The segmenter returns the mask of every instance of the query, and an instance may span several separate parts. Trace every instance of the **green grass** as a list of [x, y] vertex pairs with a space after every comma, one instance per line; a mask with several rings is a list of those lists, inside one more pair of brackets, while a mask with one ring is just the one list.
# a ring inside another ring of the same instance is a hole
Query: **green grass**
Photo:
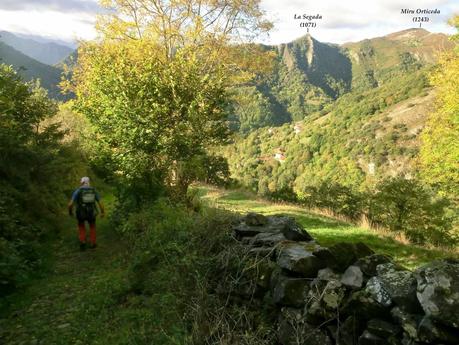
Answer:
[[392, 234], [364, 228], [329, 217], [322, 216], [311, 212], [304, 208], [296, 205], [275, 203], [262, 199], [251, 193], [239, 190], [222, 190], [207, 186], [198, 186], [198, 195], [204, 202], [211, 206], [225, 209], [240, 213], [255, 212], [267, 215], [282, 214], [293, 216], [316, 240], [320, 245], [329, 246], [338, 242], [364, 242], [376, 252], [390, 255], [397, 262], [411, 269], [436, 259], [459, 256], [456, 252], [417, 246], [407, 243], [397, 241]]
[[[155, 343], [160, 344], [168, 344], [167, 335], [162, 331], [164, 316], [156, 313], [157, 305], [162, 303], [161, 296], [150, 298], [130, 293], [129, 270], [131, 259], [129, 249], [112, 229], [107, 219], [98, 219], [97, 227], [98, 245], [97, 249], [80, 252], [77, 237], [77, 228], [75, 219], [63, 218], [59, 238], [49, 244], [50, 253], [45, 270], [26, 287], [3, 300], [0, 309], [0, 344], [141, 344]], [[113, 211], [113, 196], [103, 193], [108, 214]]]
[[[188, 330], [182, 316], [190, 312], [188, 303], [192, 292], [196, 292], [189, 273], [194, 273], [193, 268], [208, 270], [208, 266], [198, 266], [196, 262], [206, 265], [209, 254], [205, 250], [195, 252], [189, 248], [206, 249], [208, 243], [197, 248], [203, 235], [195, 236], [196, 243], [185, 245], [190, 238], [186, 226], [187, 212], [177, 213], [177, 209], [172, 208], [152, 213], [151, 217], [158, 220], [159, 232], [154, 232], [145, 238], [147, 249], [150, 241], [159, 265], [155, 269], [146, 261], [148, 274], [140, 276], [146, 285], [146, 290], [140, 293], [132, 289], [132, 262], [141, 259], [111, 227], [110, 223], [105, 219], [98, 220], [98, 249], [79, 252], [75, 220], [67, 217], [62, 221], [60, 237], [50, 243], [50, 252], [46, 270], [35, 278], [27, 287], [11, 295], [0, 304], [0, 344], [63, 344], [156, 344], [184, 344]], [[392, 238], [335, 219], [314, 214], [298, 206], [272, 203], [243, 191], [225, 191], [208, 187], [197, 187], [198, 196], [210, 206], [242, 213], [252, 211], [268, 214], [282, 213], [294, 216], [321, 244], [327, 246], [340, 241], [354, 242], [363, 241], [377, 252], [392, 255], [397, 262], [411, 268], [431, 260], [448, 256], [448, 252], [418, 247], [398, 242]], [[108, 212], [114, 212], [112, 204], [113, 197], [102, 191]], [[223, 227], [219, 225], [208, 225], [211, 232]], [[150, 219], [141, 215], [137, 217], [140, 223]], [[191, 223], [200, 230], [204, 223]], [[152, 257], [147, 252], [146, 259]]]

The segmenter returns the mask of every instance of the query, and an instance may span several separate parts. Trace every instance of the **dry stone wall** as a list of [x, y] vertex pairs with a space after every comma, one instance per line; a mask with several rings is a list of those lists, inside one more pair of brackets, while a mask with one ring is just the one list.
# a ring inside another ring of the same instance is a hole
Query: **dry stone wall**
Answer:
[[240, 290], [241, 300], [257, 298], [274, 306], [278, 345], [325, 345], [330, 344], [351, 345], [358, 344], [362, 345], [459, 344], [459, 261], [435, 261], [412, 272], [396, 264], [387, 256], [376, 254], [364, 243], [339, 243], [327, 248], [316, 243], [310, 234], [291, 217], [281, 216], [265, 216], [253, 213], [249, 213], [233, 226], [233, 233], [257, 264], [256, 274], [251, 273]]

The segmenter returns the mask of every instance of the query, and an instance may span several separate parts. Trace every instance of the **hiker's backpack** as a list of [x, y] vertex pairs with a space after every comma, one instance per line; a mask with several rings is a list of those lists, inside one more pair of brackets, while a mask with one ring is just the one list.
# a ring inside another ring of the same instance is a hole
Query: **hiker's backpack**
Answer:
[[77, 201], [77, 218], [84, 220], [91, 220], [95, 218], [96, 214], [96, 192], [94, 188], [88, 187], [90, 188], [80, 188]]

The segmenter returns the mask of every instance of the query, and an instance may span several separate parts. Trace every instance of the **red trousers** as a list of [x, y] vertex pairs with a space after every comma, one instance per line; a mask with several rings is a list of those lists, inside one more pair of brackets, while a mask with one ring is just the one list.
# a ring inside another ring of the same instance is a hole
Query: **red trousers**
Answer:
[[[80, 243], [86, 243], [86, 231], [85, 222], [79, 222], [78, 225], [79, 233], [79, 237]], [[92, 245], [96, 244], [96, 227], [95, 222], [91, 222], [89, 223], [90, 231], [90, 241]]]

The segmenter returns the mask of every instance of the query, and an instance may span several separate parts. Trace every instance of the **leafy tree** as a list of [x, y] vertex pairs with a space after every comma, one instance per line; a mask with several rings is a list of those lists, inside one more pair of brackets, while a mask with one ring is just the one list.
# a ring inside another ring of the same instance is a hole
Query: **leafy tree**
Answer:
[[[259, 6], [260, 0], [238, 1], [191, 0], [173, 1], [145, 0], [102, 0], [101, 4], [109, 10], [106, 14], [102, 15], [97, 23], [97, 27], [103, 38], [113, 40], [145, 40], [157, 43], [158, 56], [162, 60], [169, 60], [173, 59], [177, 51], [184, 47], [193, 47], [193, 51], [199, 51], [206, 54], [205, 59], [199, 62], [207, 69], [211, 68], [216, 61], [232, 64], [236, 61], [241, 61], [241, 51], [232, 49], [228, 42], [246, 42], [262, 33], [271, 30], [272, 24], [264, 18], [264, 14]], [[250, 64], [249, 56], [245, 56], [244, 63]], [[258, 48], [245, 44], [246, 49]], [[234, 60], [234, 54], [239, 55], [238, 59]]]
[[56, 104], [48, 98], [46, 92], [33, 83], [24, 83], [12, 67], [0, 63], [0, 240], [0, 296], [10, 292], [23, 283], [40, 264], [40, 240], [49, 232], [56, 229], [52, 226], [55, 222], [54, 215], [59, 212], [59, 208], [65, 200], [73, 175], [87, 172], [81, 165], [82, 158], [70, 143], [63, 143], [65, 133], [60, 129], [60, 125], [50, 120], [57, 110]]
[[[431, 76], [431, 83], [436, 86], [437, 92], [437, 106], [435, 111], [431, 113], [421, 137], [422, 139], [422, 144], [420, 152], [420, 160], [422, 171], [422, 176], [427, 182], [435, 185], [446, 194], [457, 198], [456, 190], [459, 190], [459, 143], [458, 139], [459, 127], [459, 48], [452, 52], [444, 53], [441, 58], [438, 67]], [[459, 29], [459, 16], [455, 16], [451, 21], [452, 25]], [[459, 42], [459, 35], [453, 36], [456, 42]]]
[[452, 219], [448, 212], [449, 203], [447, 199], [437, 197], [417, 180], [409, 180], [399, 177], [385, 180], [380, 182], [376, 187], [376, 193], [370, 197], [370, 203], [369, 218], [374, 222], [388, 228], [393, 231], [406, 234], [408, 238], [414, 242], [421, 243], [430, 243], [446, 245], [452, 245], [454, 238], [450, 232], [452, 225]]
[[[72, 84], [67, 85], [77, 94], [76, 108], [87, 117], [95, 127], [97, 139], [108, 153], [118, 175], [130, 186], [138, 186], [136, 195], [152, 195], [151, 191], [164, 184], [172, 168], [203, 154], [207, 148], [224, 143], [228, 135], [228, 100], [227, 87], [231, 84], [251, 79], [252, 63], [247, 56], [230, 44], [238, 36], [248, 37], [250, 31], [259, 32], [270, 28], [270, 24], [264, 20], [257, 0], [245, 2], [233, 1], [223, 3], [212, 1], [196, 1], [164, 2], [153, 0], [114, 0], [102, 2], [112, 11], [102, 17], [98, 24], [102, 40], [83, 44], [79, 52], [79, 65], [74, 70]], [[187, 187], [187, 183], [178, 182], [177, 186]], [[245, 45], [244, 49], [256, 49], [250, 45]]]
[[276, 117], [275, 110], [269, 99], [265, 97], [262, 93], [252, 86], [253, 87], [239, 87], [234, 89], [232, 93], [232, 97], [234, 100], [234, 112], [236, 116], [235, 122], [237, 123], [236, 128], [242, 132], [246, 133], [253, 129], [276, 124]]

